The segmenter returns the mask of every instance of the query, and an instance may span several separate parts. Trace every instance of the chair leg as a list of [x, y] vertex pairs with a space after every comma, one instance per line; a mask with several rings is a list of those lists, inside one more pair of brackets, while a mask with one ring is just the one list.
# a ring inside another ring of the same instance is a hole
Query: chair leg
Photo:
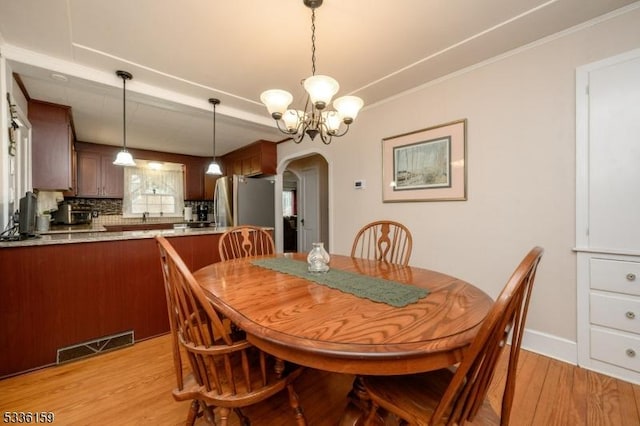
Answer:
[[204, 416], [208, 424], [216, 425], [215, 419], [215, 415], [212, 408], [205, 403], [206, 402], [200, 401], [200, 407], [202, 410], [204, 414]]
[[221, 407], [219, 412], [220, 416], [220, 426], [226, 426], [228, 425], [229, 415], [231, 410], [230, 409], [225, 407]]
[[249, 426], [252, 424], [251, 423], [248, 417], [245, 416], [242, 412], [240, 408], [234, 408], [233, 410], [239, 418], [241, 426]]
[[288, 384], [287, 388], [289, 396], [289, 402], [294, 411], [297, 425], [300, 426], [306, 426], [306, 419], [302, 408], [300, 405], [298, 396], [294, 389], [292, 384]]
[[382, 420], [378, 414], [378, 405], [375, 403], [371, 402], [367, 416], [364, 423], [365, 426], [372, 426], [379, 425], [383, 424]]
[[193, 426], [195, 423], [196, 418], [198, 417], [200, 406], [200, 404], [198, 400], [193, 400], [191, 403], [188, 413], [186, 421], [186, 425], [189, 426]]

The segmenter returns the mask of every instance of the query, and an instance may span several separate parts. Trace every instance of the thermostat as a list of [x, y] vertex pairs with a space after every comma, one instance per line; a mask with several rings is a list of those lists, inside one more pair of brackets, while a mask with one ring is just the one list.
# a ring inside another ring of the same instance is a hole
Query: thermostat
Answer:
[[354, 183], [354, 189], [364, 189], [366, 186], [366, 181], [364, 180], [355, 180]]

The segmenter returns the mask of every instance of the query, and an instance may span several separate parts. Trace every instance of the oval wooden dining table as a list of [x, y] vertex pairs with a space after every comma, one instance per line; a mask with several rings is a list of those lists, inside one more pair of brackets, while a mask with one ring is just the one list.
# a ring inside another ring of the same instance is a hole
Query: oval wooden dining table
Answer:
[[[284, 360], [321, 370], [358, 375], [397, 375], [429, 371], [453, 365], [460, 361], [463, 350], [471, 341], [493, 302], [487, 294], [467, 282], [445, 274], [421, 268], [397, 265], [371, 260], [331, 255], [330, 268], [425, 288], [430, 292], [426, 296], [404, 307], [396, 307], [357, 296], [324, 286], [303, 278], [254, 265], [252, 261], [259, 258], [237, 259], [209, 265], [195, 272], [194, 276], [210, 300], [232, 321], [246, 331], [248, 340], [257, 347]], [[289, 253], [275, 255], [305, 262], [306, 253]]]

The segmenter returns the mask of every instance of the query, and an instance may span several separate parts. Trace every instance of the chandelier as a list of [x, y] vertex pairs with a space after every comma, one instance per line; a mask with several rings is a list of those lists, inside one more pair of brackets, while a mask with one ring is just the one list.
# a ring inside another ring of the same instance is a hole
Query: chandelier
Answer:
[[316, 75], [315, 40], [315, 9], [322, 5], [323, 0], [303, 0], [304, 5], [311, 8], [312, 75], [301, 82], [307, 94], [304, 111], [293, 109], [288, 109], [294, 97], [286, 90], [274, 89], [268, 90], [262, 93], [260, 98], [274, 119], [279, 130], [284, 133], [291, 136], [295, 143], [300, 143], [306, 134], [313, 140], [318, 134], [324, 144], [330, 144], [333, 137], [340, 137], [346, 134], [349, 129], [350, 124], [354, 121], [363, 105], [363, 100], [355, 96], [344, 96], [333, 100], [333, 110], [327, 109], [331, 103], [332, 97], [339, 91], [339, 83], [333, 78], [323, 75]]

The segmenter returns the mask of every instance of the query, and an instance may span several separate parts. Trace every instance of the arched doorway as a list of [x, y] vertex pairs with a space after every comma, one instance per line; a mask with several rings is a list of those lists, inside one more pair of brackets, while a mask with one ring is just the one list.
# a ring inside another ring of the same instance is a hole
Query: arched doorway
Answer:
[[282, 220], [280, 230], [276, 225], [276, 244], [279, 251], [296, 251], [305, 252], [310, 250], [313, 242], [321, 241], [325, 243], [325, 247], [329, 247], [329, 208], [328, 161], [321, 155], [313, 152], [313, 154], [291, 159], [283, 164], [281, 195], [282, 205]]

